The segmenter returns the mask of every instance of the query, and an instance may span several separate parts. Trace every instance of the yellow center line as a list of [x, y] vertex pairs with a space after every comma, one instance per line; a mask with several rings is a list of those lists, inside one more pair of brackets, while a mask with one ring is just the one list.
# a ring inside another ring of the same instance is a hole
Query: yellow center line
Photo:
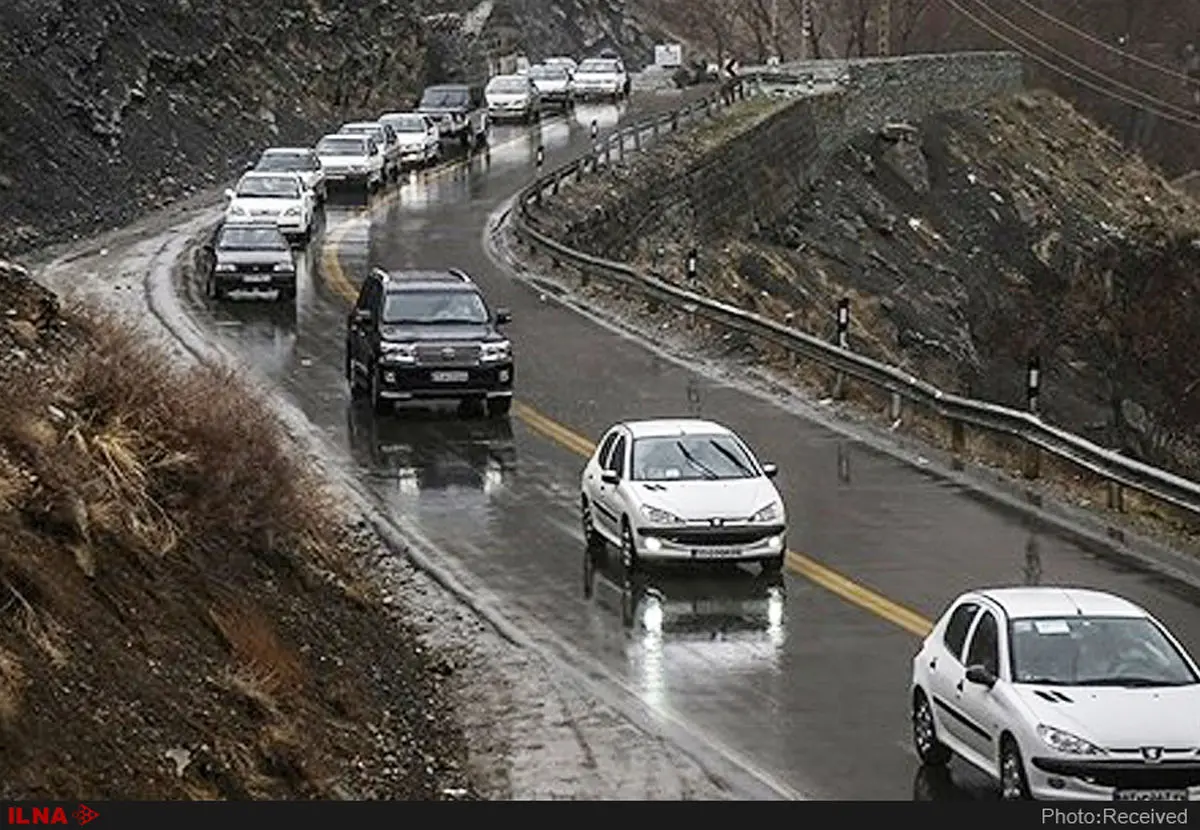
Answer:
[[[917, 636], [926, 636], [932, 628], [932, 622], [917, 612], [899, 604], [831, 569], [808, 556], [794, 551], [788, 551], [784, 560], [788, 569], [806, 578], [841, 598]], [[340, 248], [356, 219], [367, 218], [401, 198], [397, 189], [366, 207], [360, 208], [353, 217], [341, 223], [328, 234], [322, 250], [321, 269], [329, 286], [350, 305], [357, 300], [358, 287], [346, 274], [340, 263]], [[513, 414], [533, 431], [584, 458], [590, 458], [595, 446], [592, 441], [550, 418], [523, 402], [514, 401]], [[426, 172], [424, 178], [439, 178], [470, 164], [471, 158], [455, 161]], [[525, 141], [527, 137], [517, 137], [492, 149], [499, 149]]]

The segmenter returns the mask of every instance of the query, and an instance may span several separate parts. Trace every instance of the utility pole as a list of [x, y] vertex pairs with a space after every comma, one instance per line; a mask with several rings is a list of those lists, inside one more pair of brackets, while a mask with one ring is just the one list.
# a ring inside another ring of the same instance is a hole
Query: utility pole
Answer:
[[801, 5], [801, 47], [800, 60], [808, 60], [810, 55], [812, 32], [812, 15], [811, 0], [802, 0]]
[[877, 51], [879, 56], [886, 56], [890, 54], [890, 45], [891, 15], [890, 0], [879, 0], [880, 4], [879, 9], [878, 32], [878, 47]]

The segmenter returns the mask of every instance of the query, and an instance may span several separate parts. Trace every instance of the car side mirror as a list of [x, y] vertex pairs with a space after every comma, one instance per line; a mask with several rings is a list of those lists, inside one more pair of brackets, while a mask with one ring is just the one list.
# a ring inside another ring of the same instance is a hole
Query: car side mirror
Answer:
[[989, 669], [982, 665], [972, 665], [967, 668], [965, 677], [967, 681], [991, 689], [997, 681], [997, 678]]
[[372, 321], [373, 317], [372, 313], [370, 309], [356, 309], [352, 315], [352, 319], [356, 322], [365, 323], [369, 323]]
[[201, 247], [201, 251], [209, 255], [213, 255], [215, 252], [215, 248], [214, 244], [210, 242], [211, 243], [204, 243]]
[[225, 189], [224, 193], [227, 199], [234, 199], [236, 195], [234, 189]]
[[495, 314], [495, 321], [497, 325], [501, 325], [511, 323], [512, 319], [511, 311], [507, 309], [498, 309]]
[[770, 462], [761, 464], [764, 476], [768, 478], [775, 478], [778, 473], [778, 466], [774, 463], [768, 463]]
[[620, 482], [620, 475], [615, 471], [606, 469], [601, 472], [601, 481], [606, 484], [615, 485]]

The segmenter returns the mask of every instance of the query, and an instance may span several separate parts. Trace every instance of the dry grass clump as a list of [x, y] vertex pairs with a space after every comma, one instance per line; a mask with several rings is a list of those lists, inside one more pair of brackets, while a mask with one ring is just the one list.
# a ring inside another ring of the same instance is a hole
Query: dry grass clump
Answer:
[[0, 453], [28, 472], [28, 486], [21, 486], [20, 475], [3, 476], [0, 499], [42, 529], [53, 529], [77, 548], [80, 564], [89, 574], [102, 565], [94, 560], [95, 550], [106, 545], [141, 554], [165, 556], [184, 546], [216, 556], [259, 555], [286, 552], [326, 558], [332, 551], [333, 524], [323, 486], [291, 453], [282, 427], [264, 399], [228, 369], [183, 368], [137, 333], [106, 317], [77, 314], [87, 345], [52, 378], [25, 378], [17, 384], [25, 393], [0, 400]]

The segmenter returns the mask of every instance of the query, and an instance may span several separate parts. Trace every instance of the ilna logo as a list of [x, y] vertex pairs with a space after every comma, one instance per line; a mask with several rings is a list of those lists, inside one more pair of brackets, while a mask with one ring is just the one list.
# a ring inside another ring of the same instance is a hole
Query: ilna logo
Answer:
[[8, 825], [67, 825], [73, 823], [80, 826], [88, 824], [98, 817], [98, 812], [81, 803], [69, 816], [63, 807], [34, 807], [10, 806], [7, 811]]

